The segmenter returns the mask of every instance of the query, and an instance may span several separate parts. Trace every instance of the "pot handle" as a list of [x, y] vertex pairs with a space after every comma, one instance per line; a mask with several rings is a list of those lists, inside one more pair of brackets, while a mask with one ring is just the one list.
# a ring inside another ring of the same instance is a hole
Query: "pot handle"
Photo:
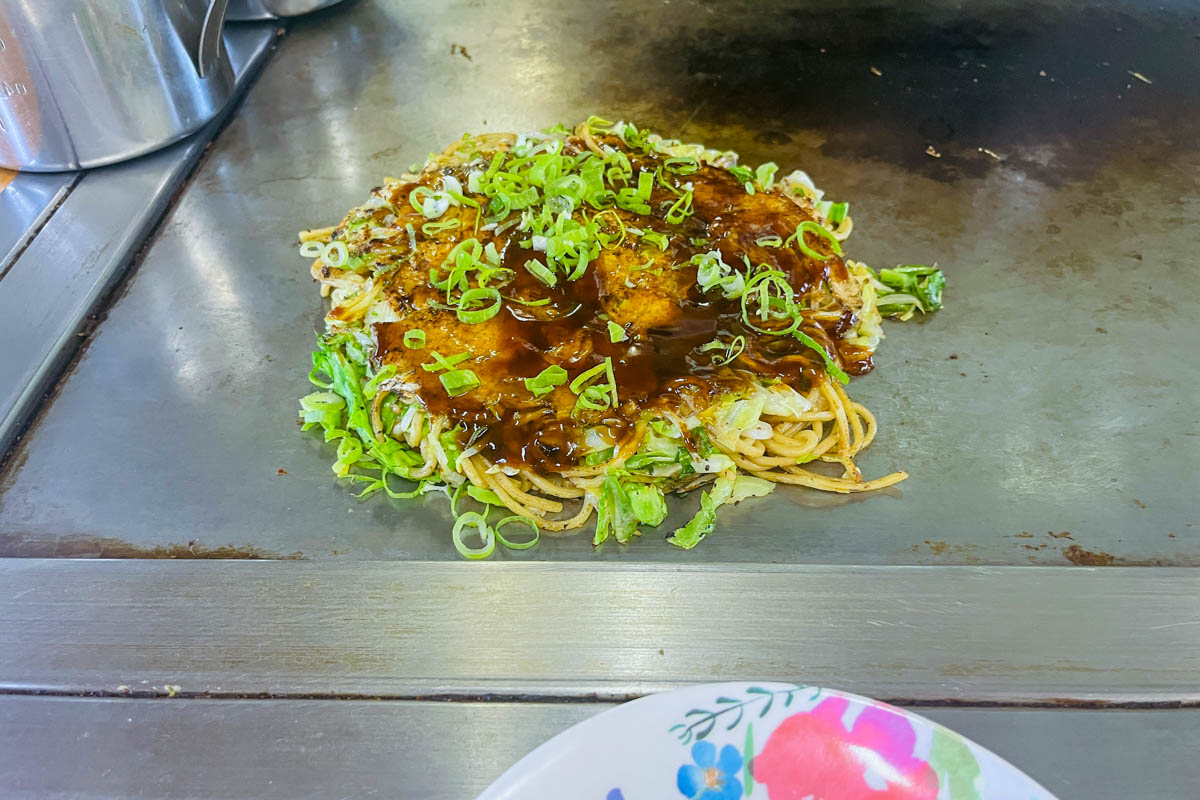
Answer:
[[209, 4], [202, 23], [200, 34], [199, 45], [196, 51], [196, 66], [199, 77], [203, 79], [209, 76], [214, 69], [219, 57], [222, 44], [222, 32], [229, 0], [210, 0]]

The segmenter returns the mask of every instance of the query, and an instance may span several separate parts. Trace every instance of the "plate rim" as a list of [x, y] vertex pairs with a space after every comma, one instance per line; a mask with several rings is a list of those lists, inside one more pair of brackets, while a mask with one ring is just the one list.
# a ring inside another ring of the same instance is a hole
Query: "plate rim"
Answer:
[[602, 724], [612, 716], [629, 714], [631, 709], [662, 702], [674, 697], [704, 690], [719, 693], [727, 693], [735, 687], [743, 688], [752, 686], [764, 688], [795, 687], [818, 690], [824, 695], [843, 698], [863, 706], [881, 707], [919, 724], [935, 730], [940, 729], [952, 734], [1019, 775], [1044, 794], [1044, 800], [1059, 800], [1056, 796], [1026, 772], [995, 752], [972, 739], [925, 716], [900, 706], [849, 691], [807, 684], [774, 680], [762, 681], [739, 680], [692, 684], [644, 695], [603, 710], [580, 721], [540, 743], [512, 764], [477, 796], [476, 800], [505, 800], [505, 792], [522, 788], [514, 781], [531, 771], [530, 767], [542, 762], [549, 751], [562, 747], [564, 739], [578, 737], [592, 727]]

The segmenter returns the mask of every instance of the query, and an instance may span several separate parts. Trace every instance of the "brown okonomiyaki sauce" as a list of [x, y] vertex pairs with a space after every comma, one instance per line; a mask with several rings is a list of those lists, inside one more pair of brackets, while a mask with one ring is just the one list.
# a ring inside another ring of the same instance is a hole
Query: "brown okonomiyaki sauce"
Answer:
[[[546, 256], [520, 246], [530, 235], [511, 228], [499, 234], [476, 226], [475, 209], [454, 206], [443, 218], [459, 217], [460, 227], [429, 237], [420, 232], [424, 218], [409, 205], [408, 195], [418, 184], [399, 185], [392, 197], [394, 209], [404, 209], [392, 225], [401, 230], [411, 222], [417, 233], [416, 253], [388, 275], [383, 294], [401, 321], [374, 323], [378, 361], [393, 364], [431, 414], [443, 415], [465, 431], [464, 439], [491, 462], [551, 472], [580, 464], [586, 428], [606, 427], [613, 442], [626, 438], [643, 412], [661, 406], [684, 418], [757, 377], [779, 379], [804, 392], [823, 371], [821, 357], [792, 337], [758, 333], [744, 324], [739, 301], [722, 298], [720, 291], [702, 293], [696, 284], [696, 267], [688, 263], [693, 255], [719, 249], [725, 263], [744, 269], [744, 254], [753, 265], [766, 264], [785, 273], [799, 298], [829, 282], [849, 282], [846, 265], [822, 238], [809, 235], [808, 246], [829, 257], [823, 261], [803, 255], [795, 246], [772, 247], [755, 244], [763, 236], [787, 238], [812, 214], [777, 192], [749, 194], [727, 170], [705, 166], [691, 175], [667, 175], [676, 186], [692, 185], [694, 213], [676, 226], [663, 218], [676, 196], [655, 183], [648, 216], [617, 210], [625, 225], [670, 236], [666, 252], [629, 234], [620, 245], [602, 250], [579, 279], [547, 287], [523, 267], [527, 260]], [[478, 324], [462, 323], [451, 309], [439, 307], [445, 295], [428, 284], [430, 267], [440, 267], [455, 244], [473, 237], [484, 245], [492, 241], [515, 278], [500, 290], [505, 299], [498, 315]], [[605, 360], [611, 356], [620, 404], [614, 409], [573, 413], [577, 398], [565, 384], [539, 399], [523, 383], [553, 364], [563, 367], [573, 377]], [[802, 330], [835, 354], [846, 372], [857, 376], [873, 368], [868, 350], [845, 343], [840, 336], [856, 323], [849, 309], [833, 322], [806, 318]], [[423, 369], [435, 350], [445, 357], [466, 351], [472, 356], [455, 367], [473, 369], [482, 385], [459, 397], [449, 398], [436, 373]], [[697, 347], [718, 338], [726, 342], [744, 335], [745, 352], [728, 366], [713, 366], [724, 351], [700, 352]], [[636, 176], [640, 168], [654, 172], [660, 157], [627, 151]], [[413, 351], [402, 344], [404, 333], [415, 327], [426, 332], [426, 347]], [[422, 176], [421, 184], [433, 186], [443, 174], [453, 174], [465, 187], [467, 170], [460, 167]], [[408, 242], [388, 245], [390, 257], [408, 258]], [[608, 321], [621, 325], [628, 339], [611, 342]], [[608, 234], [620, 231], [610, 212], [598, 218]], [[572, 138], [564, 153], [580, 152], [585, 145]]]

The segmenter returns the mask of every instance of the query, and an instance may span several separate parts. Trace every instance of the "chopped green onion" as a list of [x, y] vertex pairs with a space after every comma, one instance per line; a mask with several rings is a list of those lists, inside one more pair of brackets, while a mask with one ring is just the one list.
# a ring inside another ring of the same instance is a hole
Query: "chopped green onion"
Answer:
[[480, 381], [475, 372], [469, 369], [456, 369], [439, 375], [440, 380], [447, 393], [451, 397], [458, 397], [480, 386]]
[[[797, 293], [788, 282], [785, 273], [778, 270], [763, 270], [750, 279], [742, 296], [742, 323], [759, 333], [772, 333], [778, 337], [796, 330], [800, 323], [799, 310], [793, 295]], [[751, 318], [751, 303], [756, 303], [757, 307], [755, 315], [761, 323], [766, 324], [768, 320], [790, 320], [791, 324], [781, 328], [775, 327], [759, 327]]]
[[409, 329], [403, 336], [403, 343], [406, 348], [416, 350], [422, 349], [426, 343], [426, 333], [421, 329]]
[[791, 334], [797, 339], [808, 347], [816, 351], [822, 358], [827, 372], [845, 386], [849, 381], [849, 378], [836, 362], [820, 344], [816, 340], [799, 330], [795, 330]]
[[333, 392], [325, 391], [318, 391], [302, 397], [300, 401], [304, 430], [308, 429], [315, 425], [320, 425], [326, 429], [339, 427], [342, 410], [346, 408], [346, 402], [341, 396]]
[[422, 232], [427, 236], [432, 236], [443, 231], [458, 228], [462, 222], [456, 217], [450, 219], [434, 222], [425, 223], [421, 227]]
[[531, 307], [535, 307], [547, 305], [552, 302], [551, 298], [547, 297], [536, 300], [527, 300], [519, 298], [505, 296], [505, 298], [511, 302]]
[[[540, 530], [535, 521], [526, 516], [512, 515], [498, 521], [494, 527], [493, 531], [496, 538], [504, 546], [510, 549], [517, 550], [529, 549], [537, 544], [540, 538]], [[503, 526], [514, 522], [527, 524], [533, 530], [533, 539], [522, 542], [515, 542], [504, 537], [500, 532]]]
[[431, 351], [429, 355], [433, 358], [433, 362], [420, 365], [423, 369], [429, 372], [437, 372], [443, 370], [453, 369], [455, 365], [467, 360], [470, 356], [469, 352], [464, 352], [446, 357], [435, 351]]
[[653, 189], [654, 181], [654, 174], [645, 170], [639, 172], [637, 191], [636, 189], [636, 196], [643, 201], [649, 201]]
[[664, 234], [652, 231], [649, 231], [641, 235], [642, 240], [650, 244], [657, 246], [660, 250], [665, 252], [669, 242], [669, 238]]
[[635, 125], [630, 124], [626, 124], [618, 134], [627, 147], [640, 149], [645, 146], [645, 137], [650, 131], [639, 131]]
[[492, 318], [499, 313], [502, 303], [502, 299], [500, 293], [496, 288], [469, 288], [460, 296], [456, 311], [457, 318], [462, 322], [470, 324], [477, 324]]
[[612, 397], [612, 403], [615, 408], [619, 401], [617, 387], [612, 361], [610, 357], [605, 358], [606, 374], [608, 379]]
[[714, 360], [714, 365], [723, 366], [733, 361], [745, 351], [746, 345], [745, 336], [739, 335], [730, 342], [723, 360]]
[[[626, 237], [626, 227], [620, 216], [612, 208], [598, 213], [592, 218], [592, 222], [597, 224], [596, 232], [596, 236], [602, 247], [609, 249], [614, 248], [623, 243]], [[615, 220], [619, 228], [619, 234], [613, 235], [600, 230], [599, 221], [604, 215], [611, 215], [611, 218]]]
[[881, 284], [896, 293], [890, 296], [880, 297], [880, 309], [883, 314], [884, 301], [899, 294], [914, 296], [918, 309], [926, 313], [938, 310], [942, 307], [941, 295], [945, 285], [945, 276], [939, 268], [922, 265], [907, 265], [889, 269], [882, 269], [877, 276], [873, 275]]
[[590, 133], [605, 133], [610, 132], [614, 123], [597, 115], [592, 115], [587, 118], [586, 123]]
[[[578, 396], [574, 414], [581, 409], [594, 410], [603, 410], [618, 405], [618, 395], [611, 357], [606, 357], [603, 363], [589, 369], [577, 376], [569, 385], [569, 389]], [[603, 374], [607, 377], [607, 384], [590, 385]]]
[[610, 165], [606, 171], [606, 175], [611, 183], [626, 183], [632, 176], [632, 166], [627, 156], [621, 151], [605, 146], [606, 162]]
[[754, 174], [749, 168], [741, 166], [732, 166], [728, 168], [728, 170], [738, 182], [743, 184], [751, 182], [754, 178]]
[[[479, 268], [476, 278], [479, 284], [480, 288], [487, 288], [487, 284], [494, 281], [499, 285], [504, 285], [511, 281], [515, 276], [513, 270], [502, 267], [485, 266]], [[491, 242], [488, 247], [492, 247]]]
[[[452, 541], [457, 551], [466, 558], [473, 559], [479, 559], [486, 558], [494, 552], [496, 540], [495, 531], [487, 523], [485, 517], [477, 512], [469, 511], [458, 516], [452, 530]], [[471, 547], [464, 542], [462, 537], [463, 529], [469, 526], [473, 527], [478, 533], [481, 544], [477, 547]]]
[[569, 376], [565, 369], [557, 365], [553, 365], [543, 370], [536, 377], [524, 379], [524, 384], [535, 396], [539, 398], [549, 393], [566, 382]]
[[340, 268], [346, 263], [349, 257], [348, 249], [345, 243], [337, 240], [334, 240], [325, 245], [321, 254], [321, 259], [324, 264], [332, 268]]
[[755, 245], [762, 247], [770, 247], [775, 248], [783, 246], [783, 238], [777, 235], [768, 235], [759, 237], [755, 241]]
[[315, 258], [322, 255], [325, 248], [325, 244], [319, 241], [311, 240], [299, 244], [299, 255], [306, 258]]
[[544, 284], [550, 287], [556, 286], [557, 282], [557, 276], [538, 259], [530, 259], [525, 262], [524, 266], [526, 270]]
[[585, 385], [599, 376], [605, 371], [605, 364], [599, 364], [583, 372], [570, 382], [569, 388], [574, 394], [579, 394]]
[[654, 173], [642, 170], [639, 175], [637, 188], [622, 188], [617, 193], [617, 204], [620, 208], [640, 214], [650, 214], [650, 207], [648, 203], [654, 183]]
[[583, 409], [597, 411], [602, 411], [610, 408], [610, 403], [606, 387], [594, 385], [584, 388], [577, 398], [576, 410]]
[[369, 266], [371, 262], [372, 256], [368, 255], [360, 255], [350, 258], [345, 265], [345, 269], [356, 272], [363, 272], [365, 267]]
[[684, 190], [678, 188], [674, 184], [667, 180], [662, 166], [655, 168], [655, 178], [657, 185], [677, 196], [681, 196]]
[[789, 243], [794, 240], [801, 251], [810, 257], [821, 261], [828, 260], [830, 256], [824, 255], [813, 249], [807, 244], [804, 238], [804, 234], [809, 233], [824, 238], [829, 241], [831, 249], [839, 256], [843, 255], [843, 251], [838, 240], [831, 232], [816, 222], [809, 220], [800, 223], [795, 232], [786, 242]]
[[615, 343], [626, 341], [628, 337], [624, 328], [613, 321], [609, 320], [607, 323], [607, 328], [610, 340], [610, 342]]
[[668, 223], [675, 224], [681, 223], [689, 216], [693, 213], [693, 194], [691, 190], [688, 190], [677, 200], [671, 205], [665, 215], [665, 219]]
[[510, 209], [518, 211], [525, 209], [538, 201], [538, 191], [532, 185], [519, 192], [511, 192], [504, 197], [508, 200]]
[[697, 159], [690, 157], [672, 157], [665, 160], [663, 164], [666, 170], [678, 174], [686, 175], [696, 172], [699, 168], [699, 163]]
[[719, 350], [724, 350], [726, 354], [722, 357], [714, 357], [713, 364], [717, 366], [724, 366], [736, 359], [746, 349], [746, 338], [740, 334], [727, 344], [718, 338], [697, 347], [697, 351], [704, 352]]
[[845, 202], [831, 204], [826, 215], [827, 220], [832, 224], [836, 226], [841, 224], [845, 219], [848, 213], [848, 208], [849, 204]]
[[424, 214], [425, 205], [425, 201], [431, 199], [436, 194], [433, 190], [426, 186], [417, 186], [410, 192], [409, 197], [410, 204], [414, 211]]

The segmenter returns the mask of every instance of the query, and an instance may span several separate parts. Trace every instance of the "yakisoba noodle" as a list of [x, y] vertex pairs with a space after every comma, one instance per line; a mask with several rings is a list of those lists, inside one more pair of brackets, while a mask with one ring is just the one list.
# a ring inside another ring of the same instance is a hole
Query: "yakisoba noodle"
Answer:
[[[937, 310], [944, 279], [936, 268], [914, 265], [876, 272], [844, 257], [841, 245], [853, 229], [846, 204], [827, 201], [802, 171], [777, 179], [775, 164], [740, 168], [736, 154], [664, 139], [634, 126], [593, 118], [571, 131], [465, 136], [411, 173], [388, 179], [336, 226], [300, 232], [301, 253], [312, 258], [312, 274], [332, 303], [309, 377], [322, 389], [301, 399], [305, 428], [319, 427], [338, 448], [333, 472], [374, 492], [405, 498], [438, 490], [450, 496], [455, 546], [470, 558], [489, 555], [497, 542], [516, 549], [533, 545], [540, 533], [577, 529], [596, 518], [596, 544], [611, 536], [622, 542], [665, 521], [665, 495], [710, 484], [692, 521], [670, 533], [671, 543], [690, 548], [713, 530], [718, 506], [767, 493], [779, 482], [840, 493], [882, 489], [908, 477], [903, 471], [866, 481], [853, 460], [875, 438], [876, 418], [844, 391], [848, 378], [871, 370], [882, 317]], [[812, 467], [819, 463], [835, 465], [833, 475]]]

